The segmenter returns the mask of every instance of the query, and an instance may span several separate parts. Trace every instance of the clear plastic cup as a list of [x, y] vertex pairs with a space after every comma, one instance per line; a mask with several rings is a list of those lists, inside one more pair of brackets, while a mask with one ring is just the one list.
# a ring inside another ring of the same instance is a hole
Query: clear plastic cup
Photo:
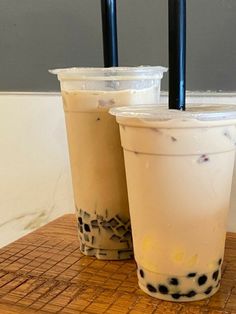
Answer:
[[166, 69], [162, 67], [135, 67], [121, 68], [81, 68], [61, 69], [50, 71], [58, 76], [61, 86], [65, 115], [72, 173], [73, 186], [77, 217], [81, 251], [87, 255], [95, 256], [99, 259], [126, 259], [131, 257], [133, 253], [127, 192], [123, 154], [120, 141], [119, 129], [114, 117], [108, 113], [110, 108], [125, 105], [136, 105], [140, 103], [158, 103], [160, 96], [160, 88], [162, 76]]
[[124, 152], [133, 239], [134, 243], [134, 253], [138, 268], [138, 279], [140, 288], [151, 296], [170, 301], [193, 301], [203, 299], [212, 295], [219, 289], [225, 242], [227, 216], [228, 212], [235, 155], [236, 129], [236, 106], [227, 106], [196, 105], [187, 107], [187, 112], [169, 110], [162, 106], [156, 107], [150, 106], [130, 107], [112, 109], [111, 113], [116, 116], [120, 128], [121, 140]]

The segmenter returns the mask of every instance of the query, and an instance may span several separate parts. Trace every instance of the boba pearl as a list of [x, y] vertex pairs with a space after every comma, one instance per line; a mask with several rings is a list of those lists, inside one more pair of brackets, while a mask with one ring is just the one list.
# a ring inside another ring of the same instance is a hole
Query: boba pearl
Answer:
[[151, 284], [147, 284], [147, 288], [150, 292], [155, 293], [157, 292], [157, 289], [153, 286]]
[[213, 288], [211, 285], [210, 288], [209, 286], [205, 292], [206, 295], [210, 294]]
[[213, 279], [216, 281], [217, 281], [219, 273], [219, 270], [217, 270], [213, 273], [212, 278]]
[[169, 284], [172, 285], [177, 286], [179, 284], [179, 280], [176, 278], [172, 278], [169, 280]]
[[141, 268], [139, 272], [141, 277], [144, 278], [144, 272]]
[[158, 289], [159, 287], [159, 292], [162, 294], [168, 294], [169, 290], [168, 289], [165, 285], [159, 285]]
[[205, 284], [207, 280], [207, 276], [205, 275], [203, 275], [198, 278], [198, 282], [199, 286], [204, 285]]
[[196, 273], [190, 273], [186, 276], [190, 278], [197, 276], [196, 275]]
[[192, 290], [186, 294], [186, 297], [190, 298], [195, 296], [196, 294], [197, 293], [193, 290]]
[[78, 220], [80, 224], [83, 224], [82, 218], [80, 217], [79, 216]]
[[222, 259], [219, 259], [218, 264], [221, 265], [222, 261]]
[[176, 300], [180, 298], [181, 296], [181, 294], [177, 293], [171, 295], [173, 299], [177, 299]]

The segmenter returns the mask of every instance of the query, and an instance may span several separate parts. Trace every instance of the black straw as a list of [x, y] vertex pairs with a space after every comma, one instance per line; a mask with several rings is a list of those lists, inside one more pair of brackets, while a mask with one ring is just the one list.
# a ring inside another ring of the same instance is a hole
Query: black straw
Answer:
[[169, 0], [169, 65], [169, 109], [185, 110], [186, 86], [186, 0]]
[[118, 66], [118, 55], [117, 34], [117, 28], [116, 7], [116, 0], [101, 0], [102, 23], [103, 37], [103, 45], [104, 63], [104, 67], [109, 67]]

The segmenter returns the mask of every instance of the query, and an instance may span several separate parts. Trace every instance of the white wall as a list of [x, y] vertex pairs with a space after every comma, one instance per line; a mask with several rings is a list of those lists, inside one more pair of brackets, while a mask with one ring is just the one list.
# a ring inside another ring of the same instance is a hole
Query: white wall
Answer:
[[[60, 94], [36, 94], [14, 94], [0, 93], [0, 100], [0, 246], [10, 242], [55, 218], [65, 213], [74, 211], [70, 172], [63, 111]], [[188, 101], [193, 103], [198, 102], [236, 103], [236, 94], [198, 94], [194, 93], [188, 97]], [[236, 231], [236, 169], [235, 174], [232, 195], [231, 209], [229, 219], [228, 230]], [[166, 101], [165, 95], [162, 99]]]
[[0, 97], [0, 235], [0, 245], [13, 241], [20, 236], [61, 215], [67, 212], [73, 212], [74, 208], [73, 204], [70, 172], [67, 149], [66, 136], [64, 122], [64, 116], [60, 96], [55, 94], [45, 95], [36, 94], [22, 95], [13, 95], [1, 94]]

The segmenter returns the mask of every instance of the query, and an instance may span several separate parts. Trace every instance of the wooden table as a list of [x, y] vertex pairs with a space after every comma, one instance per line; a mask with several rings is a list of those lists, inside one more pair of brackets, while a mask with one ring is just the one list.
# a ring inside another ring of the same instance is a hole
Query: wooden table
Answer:
[[80, 252], [77, 238], [76, 223], [74, 215], [65, 215], [34, 232], [5, 247], [0, 250], [0, 314], [19, 313], [61, 313], [65, 314], [94, 313], [121, 314], [125, 313], [138, 314], [158, 313], [162, 314], [177, 313], [209, 313], [214, 314], [225, 313], [236, 314], [236, 234], [228, 234], [226, 245], [226, 255], [223, 267], [223, 279], [220, 291], [210, 299], [189, 303], [174, 303], [161, 301], [148, 296], [137, 287], [136, 268], [134, 261], [99, 261], [94, 258], [83, 256]]

